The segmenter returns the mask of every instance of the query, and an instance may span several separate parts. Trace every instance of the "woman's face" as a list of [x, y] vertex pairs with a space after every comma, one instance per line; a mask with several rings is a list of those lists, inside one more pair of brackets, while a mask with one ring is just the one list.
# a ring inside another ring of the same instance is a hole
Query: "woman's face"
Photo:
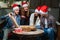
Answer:
[[35, 12], [35, 16], [38, 16], [37, 12], [36, 14]]
[[35, 16], [41, 15], [35, 12]]
[[16, 9], [14, 12], [17, 14], [19, 14], [19, 9]]
[[28, 11], [28, 7], [24, 7], [24, 11]]

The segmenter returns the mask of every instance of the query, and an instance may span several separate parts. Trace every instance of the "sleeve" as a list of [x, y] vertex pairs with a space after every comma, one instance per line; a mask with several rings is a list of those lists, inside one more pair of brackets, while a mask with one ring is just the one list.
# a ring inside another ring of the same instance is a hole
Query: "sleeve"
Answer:
[[52, 15], [50, 18], [52, 22], [52, 27], [56, 28], [56, 20]]
[[30, 20], [29, 25], [34, 25], [34, 14], [32, 13], [30, 17]]
[[7, 22], [10, 28], [11, 27], [13, 26], [13, 23], [11, 19], [10, 18], [9, 16]]
[[[5, 15], [0, 17], [1, 20], [3, 20], [7, 18], [8, 17], [10, 17], [8, 15], [9, 13]], [[14, 14], [11, 12], [10, 12], [10, 13]]]
[[56, 27], [56, 21], [54, 17], [53, 19], [52, 22], [53, 20], [52, 25], [55, 29]]
[[2, 20], [7, 19], [5, 18], [9, 16], [7, 15], [3, 16], [1, 16], [0, 19]]

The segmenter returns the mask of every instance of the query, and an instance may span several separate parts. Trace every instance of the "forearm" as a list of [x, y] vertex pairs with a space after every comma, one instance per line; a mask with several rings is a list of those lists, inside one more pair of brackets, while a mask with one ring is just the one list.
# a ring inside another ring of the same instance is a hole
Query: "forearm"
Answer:
[[56, 21], [54, 19], [52, 22], [52, 27], [55, 28], [56, 28]]

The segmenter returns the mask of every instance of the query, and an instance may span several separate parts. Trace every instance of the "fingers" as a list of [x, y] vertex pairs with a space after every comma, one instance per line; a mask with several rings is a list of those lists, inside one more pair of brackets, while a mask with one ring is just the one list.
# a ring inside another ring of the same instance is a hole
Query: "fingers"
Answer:
[[8, 16], [11, 17], [12, 15], [13, 14], [9, 13]]

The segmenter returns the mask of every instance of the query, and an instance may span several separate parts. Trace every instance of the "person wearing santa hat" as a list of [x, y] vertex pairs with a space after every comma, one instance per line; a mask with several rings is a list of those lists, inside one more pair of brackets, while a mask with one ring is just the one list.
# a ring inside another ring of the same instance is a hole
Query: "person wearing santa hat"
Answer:
[[28, 24], [33, 25], [35, 25], [37, 29], [40, 29], [40, 19], [41, 15], [40, 14], [40, 10], [41, 6], [39, 6], [35, 9], [35, 13], [32, 13], [30, 17], [30, 23]]
[[11, 12], [8, 14], [4, 16], [0, 17], [1, 21], [2, 20], [6, 19], [6, 23], [3, 29], [4, 33], [3, 40], [7, 40], [8, 38], [8, 33], [10, 33], [12, 27], [16, 27], [15, 26], [12, 21], [10, 17], [12, 15], [15, 19], [18, 25], [20, 25], [20, 17], [19, 12], [19, 8], [17, 4], [13, 4], [13, 12]]
[[20, 13], [21, 19], [21, 25], [29, 25], [29, 15], [30, 17], [29, 5], [26, 1], [23, 1], [22, 4], [21, 15]]
[[12, 15], [15, 19], [17, 22], [19, 26], [20, 24], [20, 17], [19, 12], [20, 8], [19, 8], [18, 4], [13, 4], [12, 8], [13, 6], [13, 12], [11, 12], [7, 15], [10, 17]]
[[[35, 10], [35, 12], [31, 14], [30, 18], [30, 22], [29, 25], [32, 26], [32, 25], [36, 27], [38, 29], [40, 29], [40, 16], [41, 18], [40, 12], [41, 6], [38, 6]], [[37, 40], [40, 40], [40, 36], [37, 36]]]
[[55, 18], [51, 15], [47, 13], [49, 13], [48, 10], [49, 12], [48, 7], [49, 6], [44, 5], [42, 6], [41, 7], [40, 12], [41, 16], [41, 20], [40, 18], [41, 23], [40, 21], [41, 29], [45, 30], [44, 31], [44, 35], [45, 37], [42, 39], [46, 40], [44, 38], [47, 37], [49, 37], [49, 40], [54, 40], [54, 37], [56, 24]]

